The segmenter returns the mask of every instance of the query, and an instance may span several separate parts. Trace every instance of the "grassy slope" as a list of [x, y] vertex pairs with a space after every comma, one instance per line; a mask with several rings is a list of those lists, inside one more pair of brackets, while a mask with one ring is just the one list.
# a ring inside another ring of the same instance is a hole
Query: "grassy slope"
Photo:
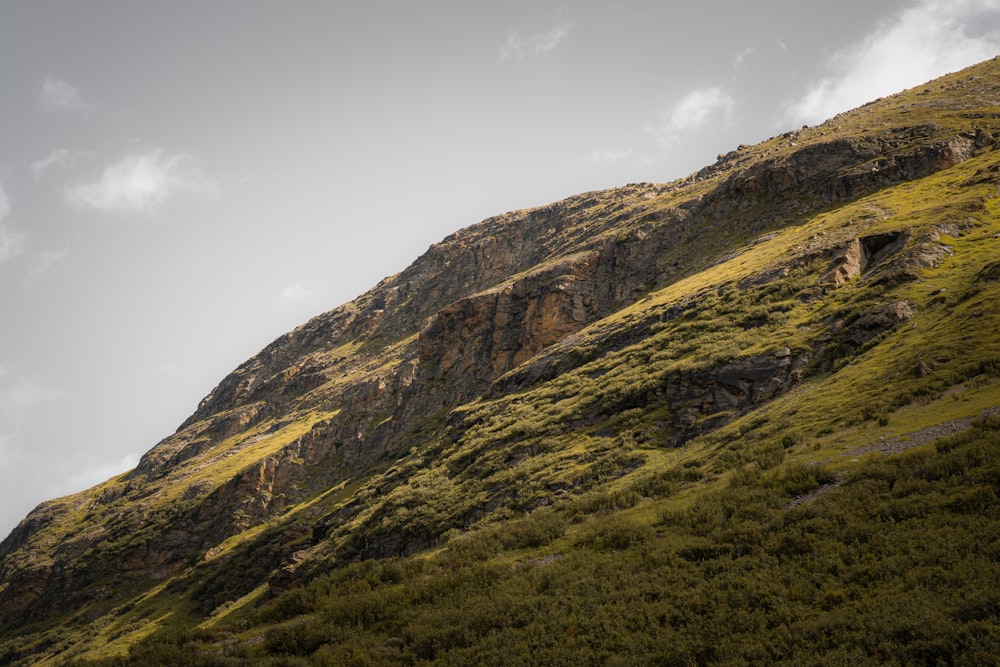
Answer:
[[[65, 648], [111, 662], [144, 636], [130, 664], [219, 663], [287, 664], [296, 654], [318, 664], [400, 664], [438, 660], [448, 664], [584, 663], [733, 664], [745, 662], [930, 662], [941, 657], [990, 664], [1000, 656], [997, 597], [997, 425], [989, 419], [962, 435], [888, 459], [852, 454], [856, 448], [1000, 405], [999, 283], [976, 277], [995, 258], [1000, 222], [995, 174], [1000, 158], [991, 151], [947, 171], [812, 215], [755, 244], [751, 238], [728, 260], [666, 287], [558, 346], [574, 363], [552, 379], [467, 405], [439, 426], [437, 437], [383, 471], [338, 487], [222, 544], [216, 555], [92, 622], [94, 611], [7, 641], [5, 651], [53, 640], [49, 656]], [[904, 298], [917, 304], [917, 315], [889, 335], [839, 354], [818, 352], [803, 383], [773, 401], [679, 448], [669, 447], [671, 408], [661, 394], [687, 374], [751, 355], [818, 350], [831, 325]], [[912, 283], [874, 285], [870, 278], [824, 293], [816, 284], [829, 259], [798, 262], [811, 251], [866, 234], [911, 230], [911, 246], [940, 228], [952, 254]], [[385, 496], [365, 506], [307, 556], [314, 572], [330, 572], [262, 607], [255, 604], [266, 592], [247, 576], [263, 555], [282, 548], [290, 528], [377, 494]], [[343, 565], [368, 536], [444, 534], [437, 548], [400, 560]], [[936, 112], [941, 83], [906, 111], [941, 123], [973, 123], [977, 107], [944, 117]], [[306, 428], [296, 423], [239, 451], [249, 459], [289, 442]], [[862, 110], [869, 128], [898, 118], [900, 101], [886, 99]], [[787, 277], [748, 287], [743, 280], [781, 266], [792, 268]], [[828, 483], [832, 489], [811, 503], [789, 508], [789, 500]], [[763, 154], [783, 142], [778, 138], [747, 150]], [[162, 485], [171, 499], [183, 490], [179, 480]], [[947, 92], [952, 106], [956, 87], [976, 83], [957, 77]]]
[[950, 439], [886, 460], [872, 458], [853, 467], [842, 484], [811, 503], [788, 509], [789, 498], [835, 478], [826, 467], [788, 464], [749, 478], [736, 478], [699, 494], [699, 502], [682, 508], [662, 498], [641, 498], [628, 510], [606, 504], [586, 514], [572, 508], [539, 510], [502, 528], [455, 540], [434, 556], [351, 564], [243, 617], [242, 624], [163, 634], [136, 647], [130, 658], [102, 664], [298, 664], [349, 665], [728, 664], [995, 664], [1000, 646], [997, 525], [1000, 509], [995, 492], [1000, 473], [1000, 422], [992, 418]]

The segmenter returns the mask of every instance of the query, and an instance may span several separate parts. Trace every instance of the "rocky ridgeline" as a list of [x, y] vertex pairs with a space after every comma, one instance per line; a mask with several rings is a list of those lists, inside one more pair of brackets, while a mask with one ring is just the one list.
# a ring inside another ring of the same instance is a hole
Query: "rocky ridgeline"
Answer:
[[[901, 181], [919, 178], [950, 167], [993, 145], [993, 132], [982, 128], [968, 136], [951, 134], [947, 128], [933, 125], [900, 128], [856, 139], [836, 139], [812, 143], [757, 160], [726, 160], [697, 174], [690, 182], [719, 181], [707, 194], [687, 199], [675, 195], [684, 186], [641, 184], [581, 195], [544, 207], [497, 216], [452, 235], [434, 245], [402, 273], [387, 279], [357, 300], [314, 319], [277, 340], [224, 379], [181, 428], [234, 407], [287, 393], [295, 396], [319, 384], [335, 369], [309, 365], [308, 354], [357, 340], [398, 339], [421, 330], [422, 354], [445, 373], [464, 355], [452, 343], [474, 353], [463, 368], [477, 367], [476, 373], [498, 376], [547, 346], [663, 284], [699, 269], [728, 238], [711, 237], [716, 221], [732, 227], [734, 214], [767, 203], [770, 215], [739, 221], [738, 232], [748, 236], [796, 219], [833, 202], [859, 197]], [[681, 201], [677, 206], [656, 205], [666, 193]], [[833, 282], [848, 280], [861, 271], [849, 267]], [[870, 255], [881, 241], [868, 238], [865, 250]], [[479, 367], [483, 358], [490, 358], [489, 372]], [[483, 344], [492, 349], [483, 357]]]

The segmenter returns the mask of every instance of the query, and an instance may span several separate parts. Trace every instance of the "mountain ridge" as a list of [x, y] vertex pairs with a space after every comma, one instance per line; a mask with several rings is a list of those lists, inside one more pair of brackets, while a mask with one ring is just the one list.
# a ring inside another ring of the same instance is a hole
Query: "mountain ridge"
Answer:
[[[693, 175], [667, 184], [640, 183], [577, 195], [546, 206], [494, 216], [435, 243], [411, 265], [352, 301], [285, 333], [223, 379], [176, 432], [146, 452], [135, 469], [87, 491], [40, 505], [0, 545], [0, 605], [7, 655], [20, 659], [112, 655], [167, 622], [139, 616], [171, 599], [195, 619], [214, 617], [296, 588], [347, 563], [463, 548], [468, 536], [546, 507], [568, 507], [601, 490], [616, 494], [666, 476], [692, 496], [751, 467], [764, 471], [843, 446], [858, 428], [882, 428], [883, 438], [928, 419], [913, 407], [953, 392], [964, 398], [957, 406], [968, 418], [995, 405], [1000, 349], [983, 335], [994, 315], [995, 245], [1000, 64], [993, 60], [806, 128], [732, 151]], [[81, 639], [78, 628], [96, 618], [117, 631]], [[808, 395], [830, 412], [795, 404], [796, 395]], [[947, 282], [937, 269], [949, 264]], [[64, 629], [45, 626], [63, 618]]]

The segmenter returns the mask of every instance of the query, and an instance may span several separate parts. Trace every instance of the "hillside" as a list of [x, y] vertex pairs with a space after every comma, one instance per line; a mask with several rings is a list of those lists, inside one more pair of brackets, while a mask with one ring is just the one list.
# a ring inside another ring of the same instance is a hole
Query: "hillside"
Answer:
[[716, 163], [672, 184], [630, 184], [488, 219], [435, 243], [407, 269], [274, 341], [221, 381], [176, 432], [149, 450], [134, 470], [79, 494], [41, 504], [0, 545], [0, 664], [562, 664], [931, 663], [996, 664], [1000, 653], [1000, 312], [1000, 62], [995, 59], [830, 119], [720, 156]]

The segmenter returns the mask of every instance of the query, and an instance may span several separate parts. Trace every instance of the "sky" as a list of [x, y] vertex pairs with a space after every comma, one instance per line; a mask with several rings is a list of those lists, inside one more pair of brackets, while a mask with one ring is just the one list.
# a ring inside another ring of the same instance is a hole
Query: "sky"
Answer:
[[1000, 0], [775, 0], [755, 2], [572, 1], [281, 2], [212, 0], [53, 2], [0, 0], [0, 537], [43, 500], [82, 490], [134, 466], [140, 455], [171, 434], [223, 377], [282, 333], [355, 297], [407, 265], [443, 236], [493, 215], [629, 182], [669, 182], [715, 161], [716, 156], [1000, 54]]

